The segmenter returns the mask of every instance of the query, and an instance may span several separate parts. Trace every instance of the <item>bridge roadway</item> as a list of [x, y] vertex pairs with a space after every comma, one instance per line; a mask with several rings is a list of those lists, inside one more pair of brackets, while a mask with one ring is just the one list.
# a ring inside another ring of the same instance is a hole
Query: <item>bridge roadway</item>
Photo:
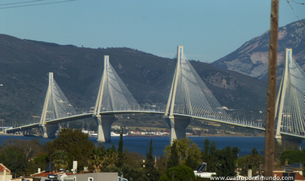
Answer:
[[[241, 127], [254, 129], [263, 131], [266, 129], [263, 127], [261, 127], [249, 124], [243, 124], [238, 121], [231, 121], [233, 120], [228, 121], [220, 120], [212, 118], [209, 118], [192, 115], [178, 114], [174, 114], [174, 116], [181, 117], [191, 118], [201, 120], [209, 121], [219, 123], [227, 124]], [[84, 113], [82, 114], [74, 115], [66, 117], [45, 121], [47, 125], [53, 125], [65, 122], [67, 122], [82, 119], [93, 117], [94, 113]], [[105, 111], [100, 113], [101, 115], [114, 114], [132, 114], [136, 113], [139, 114], [143, 113], [148, 114], [155, 114], [164, 115], [164, 112], [152, 110], [124, 110], [120, 111]], [[12, 128], [8, 128], [6, 131], [7, 133], [11, 133], [23, 130], [31, 129], [32, 128], [41, 126], [40, 123], [34, 123], [26, 125], [25, 125]], [[284, 134], [286, 134], [293, 135], [288, 133], [283, 133]], [[305, 136], [301, 137], [304, 138], [304, 137]]]
[[[258, 130], [265, 131], [265, 127], [249, 124], [243, 124], [239, 121], [230, 120], [226, 121], [212, 118], [202, 117], [194, 115], [178, 114], [174, 114], [174, 116], [178, 117], [182, 117], [195, 119], [214, 122], [219, 123], [231, 125], [240, 127], [253, 129]], [[45, 123], [48, 125], [55, 125], [60, 123], [78, 120], [92, 117], [95, 115], [92, 113], [84, 113], [82, 114], [74, 115], [66, 117], [50, 120]], [[150, 110], [123, 110], [121, 111], [105, 111], [100, 113], [101, 115], [122, 114], [135, 114], [133, 113], [142, 114], [155, 114], [164, 115], [164, 112], [160, 111]], [[31, 128], [40, 127], [40, 123], [34, 123], [30, 124], [17, 127], [6, 129], [6, 133], [13, 133], [31, 129]], [[281, 132], [282, 135], [285, 136], [297, 138], [301, 139], [305, 139], [305, 135], [289, 133], [285, 132]]]

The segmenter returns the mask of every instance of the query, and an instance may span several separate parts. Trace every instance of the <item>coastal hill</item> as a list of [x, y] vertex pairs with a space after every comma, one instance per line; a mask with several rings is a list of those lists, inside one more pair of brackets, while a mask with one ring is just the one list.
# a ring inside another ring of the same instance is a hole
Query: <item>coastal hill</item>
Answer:
[[[267, 80], [268, 71], [269, 47], [270, 31], [267, 32], [244, 43], [241, 47], [224, 57], [214, 62], [213, 61], [213, 65], [226, 70], [231, 70], [247, 75], [261, 79], [265, 81]], [[294, 22], [287, 25], [279, 28], [278, 37], [278, 75], [280, 76], [283, 68], [284, 54], [286, 48], [292, 48], [293, 58], [298, 62], [301, 67], [305, 68], [305, 29], [304, 22], [305, 24], [305, 19]]]
[[[103, 59], [104, 55], [110, 55], [110, 62], [130, 91], [140, 104], [155, 105], [164, 105], [166, 104], [177, 59], [160, 57], [151, 54], [128, 48], [100, 48], [96, 49], [51, 43], [20, 39], [11, 36], [0, 34], [0, 119], [5, 120], [4, 125], [11, 125], [17, 122], [26, 122], [34, 116], [36, 118], [40, 116], [45, 95], [48, 83], [48, 72], [54, 72], [54, 77], [60, 87], [68, 99], [78, 112], [84, 112], [89, 110], [95, 103], [97, 92], [103, 69]], [[200, 76], [211, 90], [222, 106], [225, 106], [241, 115], [246, 116], [257, 113], [265, 109], [266, 93], [266, 83], [255, 78], [236, 72], [219, 68], [211, 64], [195, 61], [190, 61]]]

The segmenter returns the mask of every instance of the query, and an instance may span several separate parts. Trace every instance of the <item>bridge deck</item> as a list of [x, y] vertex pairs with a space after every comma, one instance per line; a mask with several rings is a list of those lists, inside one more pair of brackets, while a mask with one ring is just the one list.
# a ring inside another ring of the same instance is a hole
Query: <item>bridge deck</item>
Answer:
[[[258, 130], [265, 131], [264, 127], [248, 124], [244, 124], [237, 122], [239, 121], [230, 120], [224, 121], [226, 120], [222, 120], [211, 118], [206, 118], [193, 115], [178, 114], [174, 114], [174, 116], [181, 117], [187, 117], [189, 118], [201, 120], [208, 121], [225, 124], [236, 126], [240, 127], [253, 129]], [[93, 113], [82, 113], [84, 114], [80, 114], [66, 117], [47, 121], [46, 124], [49, 125], [53, 125], [61, 123], [66, 122], [82, 119], [89, 118], [94, 116]], [[102, 115], [113, 114], [135, 114], [133, 113], [142, 114], [155, 114], [164, 115], [164, 112], [151, 110], [124, 110], [120, 111], [107, 111], [99, 113]], [[32, 123], [34, 124], [25, 125], [13, 128], [7, 129], [7, 133], [10, 133], [22, 130], [25, 130], [37, 127], [41, 126], [40, 125], [39, 123]], [[285, 135], [300, 138], [305, 139], [305, 135], [300, 135], [291, 133], [281, 132], [282, 135]]]

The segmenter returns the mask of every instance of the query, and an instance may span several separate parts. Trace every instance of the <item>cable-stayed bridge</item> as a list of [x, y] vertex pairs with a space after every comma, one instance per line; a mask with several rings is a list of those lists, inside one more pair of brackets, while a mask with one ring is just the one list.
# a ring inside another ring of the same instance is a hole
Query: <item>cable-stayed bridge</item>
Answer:
[[[104, 69], [94, 109], [94, 111], [89, 113], [77, 114], [53, 78], [53, 73], [49, 73], [49, 84], [42, 112], [39, 123], [34, 123], [12, 128], [6, 130], [6, 133], [23, 132], [35, 127], [42, 127], [44, 137], [54, 137], [56, 132], [59, 128], [59, 123], [82, 119], [92, 117], [97, 121], [98, 141], [104, 142], [111, 140], [110, 132], [112, 123], [115, 121], [115, 114], [147, 113], [164, 115], [165, 119], [169, 125], [171, 130], [171, 141], [185, 137], [186, 128], [192, 119], [197, 119], [244, 127], [252, 128], [258, 130], [265, 130], [264, 126], [264, 122], [244, 121], [233, 119], [219, 103], [194, 69], [183, 53], [183, 47], [178, 45], [177, 52], [177, 63], [167, 103], [165, 110], [147, 110], [142, 108], [137, 102], [115, 71], [109, 61], [109, 56], [104, 56]], [[305, 81], [305, 75], [303, 71], [292, 58], [292, 49], [286, 49], [286, 64], [278, 96], [277, 106], [278, 108], [277, 115], [276, 136], [279, 140], [284, 137], [290, 137], [298, 140], [305, 139], [304, 116], [305, 107], [304, 103]]]
[[285, 135], [285, 136], [298, 137], [304, 139], [305, 133], [305, 73], [302, 68], [298, 65], [292, 57], [292, 49], [286, 49], [285, 56], [285, 63], [281, 81], [279, 88], [276, 104], [276, 120], [277, 118], [276, 127], [276, 138], [280, 141], [282, 140], [282, 136]]

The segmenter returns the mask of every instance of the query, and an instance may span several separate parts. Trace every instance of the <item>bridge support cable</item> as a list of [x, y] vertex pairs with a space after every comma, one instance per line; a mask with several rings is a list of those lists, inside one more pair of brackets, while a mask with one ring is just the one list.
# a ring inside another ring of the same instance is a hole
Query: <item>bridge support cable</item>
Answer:
[[[229, 121], [232, 121], [230, 117], [222, 107], [202, 80], [186, 57], [183, 52], [183, 46], [178, 46], [177, 51], [177, 63], [174, 76], [171, 87], [168, 100], [166, 109], [164, 114], [167, 119], [171, 120], [170, 124], [171, 130], [175, 130], [178, 125], [177, 123], [173, 129], [174, 122], [175, 123], [174, 119], [175, 115], [179, 114], [182, 115], [186, 115], [214, 119]], [[171, 137], [173, 139], [177, 139], [176, 135], [174, 132]]]
[[109, 62], [109, 56], [105, 54], [104, 59], [104, 70], [100, 85], [98, 94], [95, 106], [94, 114], [98, 115], [100, 113], [106, 111], [112, 111], [135, 110], [140, 109], [140, 106], [122, 81]]
[[43, 131], [43, 137], [47, 138], [50, 137], [55, 137], [55, 134], [59, 127], [58, 125], [47, 125], [48, 121], [60, 118], [71, 116], [76, 114], [76, 112], [62, 91], [57, 84], [54, 78], [53, 79], [53, 74], [51, 71], [49, 74], [49, 83], [42, 112], [40, 120], [40, 126], [42, 127]]
[[98, 141], [104, 142], [111, 140], [110, 133], [111, 129], [111, 125], [114, 121], [114, 117], [112, 113], [105, 117], [100, 115], [103, 112], [129, 111], [134, 110], [140, 110], [140, 106], [127, 88], [114, 69], [109, 62], [109, 56], [105, 54], [104, 59], [104, 69], [102, 77], [100, 84], [97, 98], [93, 115], [98, 124]]
[[177, 64], [174, 77], [168, 102], [166, 110], [165, 115], [181, 114], [198, 116], [224, 120], [231, 120], [230, 116], [226, 112], [219, 103], [197, 73], [186, 57], [183, 53], [183, 47], [179, 45], [178, 49], [178, 53]]
[[277, 122], [276, 127], [276, 138], [281, 144], [281, 137], [282, 139], [281, 133], [287, 133], [296, 135], [300, 135], [305, 137], [305, 99], [305, 74], [302, 68], [293, 60], [292, 55], [292, 49], [286, 49], [285, 58], [285, 67], [283, 73], [281, 82], [278, 93], [277, 100], [277, 104], [278, 110], [276, 113]]

